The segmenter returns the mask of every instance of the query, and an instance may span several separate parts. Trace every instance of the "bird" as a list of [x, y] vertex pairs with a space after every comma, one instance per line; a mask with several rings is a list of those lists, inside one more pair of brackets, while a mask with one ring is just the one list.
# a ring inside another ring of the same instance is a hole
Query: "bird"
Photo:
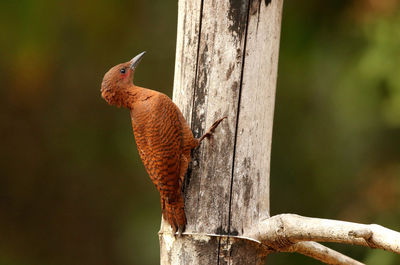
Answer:
[[129, 109], [130, 113], [133, 132], [140, 157], [150, 178], [160, 193], [162, 214], [163, 218], [171, 225], [174, 235], [177, 231], [180, 237], [185, 228], [187, 221], [184, 209], [184, 197], [182, 191], [182, 186], [187, 169], [191, 159], [191, 150], [197, 147], [205, 138], [211, 141], [215, 129], [226, 117], [216, 120], [208, 130], [199, 138], [194, 138], [193, 134], [181, 111], [168, 96], [160, 92], [134, 85], [133, 81], [136, 68], [146, 52], [142, 52], [129, 61], [112, 67], [104, 76], [101, 86], [101, 95], [108, 104]]

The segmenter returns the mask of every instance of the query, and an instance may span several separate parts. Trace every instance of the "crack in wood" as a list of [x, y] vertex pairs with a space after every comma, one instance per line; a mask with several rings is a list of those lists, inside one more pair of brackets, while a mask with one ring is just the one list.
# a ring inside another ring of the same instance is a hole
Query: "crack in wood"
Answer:
[[[203, 16], [203, 12], [204, 0], [201, 0], [200, 10], [199, 23], [198, 39], [196, 61], [197, 61], [195, 71], [193, 95], [193, 99], [192, 106], [193, 106], [192, 111], [192, 122], [191, 126], [192, 130], [194, 130], [195, 124], [194, 120], [196, 116], [196, 110], [195, 106], [196, 102], [196, 94], [198, 87], [198, 76], [199, 68], [198, 70], [199, 64], [200, 47], [201, 37], [202, 22]], [[201, 134], [201, 132], [196, 133], [195, 131], [195, 137], [199, 137]]]
[[[198, 37], [196, 57], [195, 73], [194, 80], [193, 94], [192, 103], [191, 124], [191, 128], [196, 138], [200, 137], [201, 133], [196, 127], [196, 114], [197, 104], [196, 99], [198, 87], [199, 58], [200, 54], [201, 33], [202, 27], [203, 14], [204, 0], [201, 0], [200, 7]], [[185, 188], [189, 185], [191, 179], [192, 169], [193, 164], [198, 164], [198, 149], [191, 151], [192, 162], [189, 164], [189, 168], [186, 174], [184, 183], [187, 183], [187, 186]], [[198, 194], [197, 201], [197, 205], [200, 205], [200, 197]], [[196, 222], [194, 225], [196, 229]], [[201, 129], [201, 124], [200, 127]], [[185, 197], [186, 199], [186, 194]]]
[[[232, 214], [231, 210], [232, 202], [232, 196], [234, 177], [235, 161], [236, 149], [237, 141], [238, 129], [240, 110], [241, 96], [242, 92], [243, 78], [244, 67], [246, 54], [247, 34], [249, 20], [250, 14], [250, 1], [252, 0], [249, 0], [247, 4], [248, 4], [247, 8], [246, 27], [244, 33], [244, 41], [242, 54], [242, 63], [241, 68], [240, 83], [239, 87], [238, 104], [236, 120], [235, 136], [234, 137], [235, 141], [233, 147], [233, 158], [231, 175], [230, 192], [229, 204], [228, 223], [228, 238], [232, 231], [231, 230], [231, 222]], [[238, 233], [237, 231], [234, 232]]]

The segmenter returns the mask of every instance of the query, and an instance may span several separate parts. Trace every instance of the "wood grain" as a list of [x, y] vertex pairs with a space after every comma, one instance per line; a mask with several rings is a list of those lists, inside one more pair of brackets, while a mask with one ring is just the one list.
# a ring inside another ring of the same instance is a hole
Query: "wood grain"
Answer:
[[243, 69], [243, 78], [241, 88], [240, 106], [237, 129], [234, 171], [231, 209], [232, 213], [231, 227], [233, 231], [238, 231], [238, 235], [244, 235], [261, 220], [269, 217], [269, 183], [271, 144], [275, 96], [275, 91], [277, 80], [279, 45], [282, 8], [282, 1], [273, 1], [267, 5], [258, 1], [253, 1], [249, 11], [250, 14], [247, 35], [245, 61]]

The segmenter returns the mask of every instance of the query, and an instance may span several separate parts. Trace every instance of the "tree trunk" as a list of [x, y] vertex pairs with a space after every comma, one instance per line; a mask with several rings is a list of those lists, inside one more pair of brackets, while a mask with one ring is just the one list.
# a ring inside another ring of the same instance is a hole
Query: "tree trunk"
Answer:
[[283, 0], [207, 0], [179, 0], [177, 44], [174, 89], [174, 101], [180, 108], [193, 130], [195, 137], [199, 137], [216, 119], [227, 116], [215, 132], [213, 144], [203, 142], [200, 147], [193, 152], [192, 162], [187, 174], [184, 187], [185, 197], [185, 210], [188, 221], [184, 236], [175, 238], [171, 233], [170, 226], [163, 222], [160, 233], [161, 264], [264, 264], [266, 253], [250, 240], [237, 238], [245, 235], [262, 220], [269, 217], [269, 172], [273, 116], [278, 59], [282, 5]]

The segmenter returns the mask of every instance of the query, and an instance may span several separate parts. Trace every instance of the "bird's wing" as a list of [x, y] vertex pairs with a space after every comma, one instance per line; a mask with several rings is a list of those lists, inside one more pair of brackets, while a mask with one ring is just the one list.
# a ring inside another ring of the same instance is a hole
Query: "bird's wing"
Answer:
[[180, 192], [181, 184], [180, 175], [181, 169], [183, 140], [182, 125], [179, 116], [179, 111], [172, 101], [166, 95], [160, 94], [147, 99], [143, 104], [143, 111], [136, 111], [135, 117], [132, 121], [137, 146], [142, 160], [151, 179], [161, 193], [164, 192], [168, 197], [175, 194], [177, 190]]
[[162, 213], [164, 217], [173, 228], [173, 230], [182, 232], [186, 224], [186, 218], [184, 210], [184, 201], [181, 189], [184, 174], [185, 174], [189, 160], [185, 157], [191, 154], [184, 151], [184, 137], [180, 115], [182, 115], [179, 110], [171, 100], [165, 95], [158, 95], [147, 99], [145, 104], [137, 108], [136, 114], [132, 114], [132, 122], [137, 145], [141, 158], [150, 177], [160, 193]]

